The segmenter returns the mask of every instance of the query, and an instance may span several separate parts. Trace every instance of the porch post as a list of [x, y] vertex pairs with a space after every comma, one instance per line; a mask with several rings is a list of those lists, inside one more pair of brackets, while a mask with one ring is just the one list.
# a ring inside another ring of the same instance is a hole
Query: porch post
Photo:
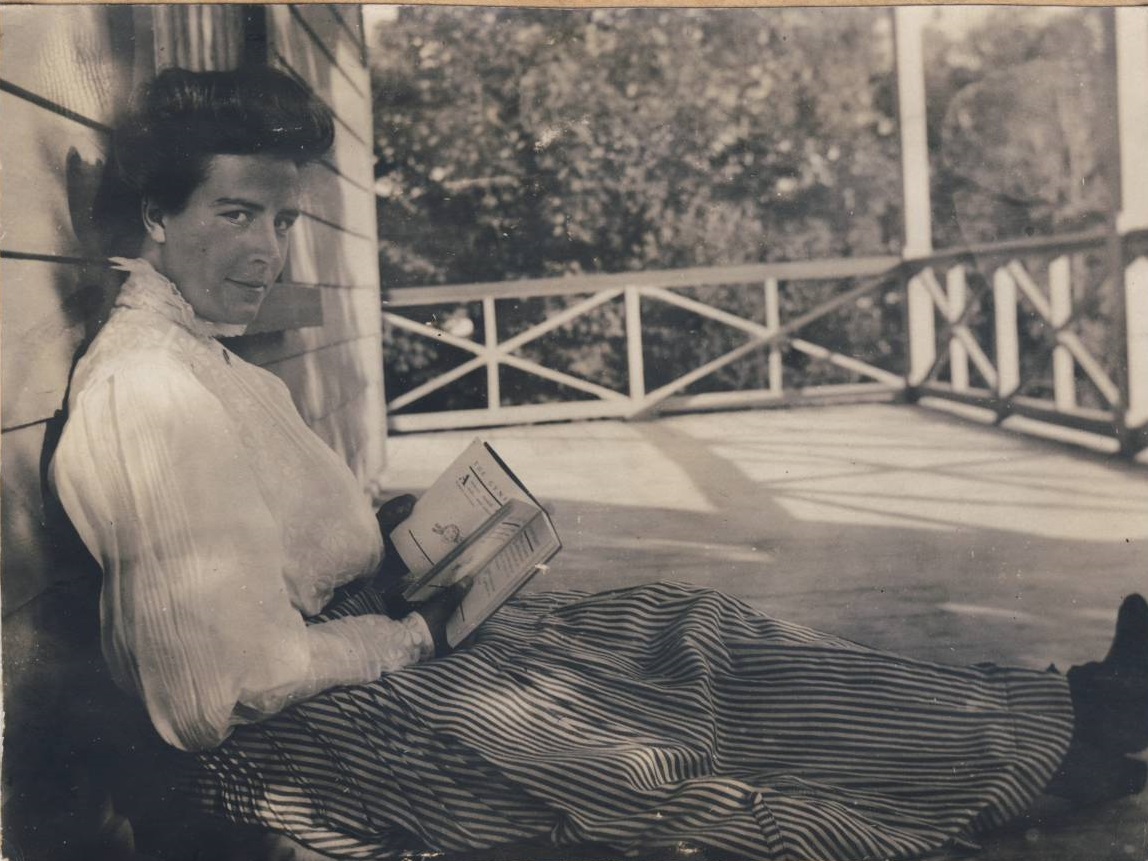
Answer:
[[[928, 8], [913, 6], [899, 6], [894, 9], [897, 90], [900, 134], [904, 232], [902, 258], [907, 261], [927, 256], [932, 252], [930, 186], [926, 121], [926, 101], [922, 36]], [[906, 290], [906, 317], [909, 363], [906, 383], [911, 387], [920, 385], [934, 362], [936, 348], [933, 304], [930, 296], [916, 276], [909, 280]]]
[[1120, 154], [1121, 204], [1117, 225], [1122, 233], [1148, 229], [1148, 7], [1116, 8], [1117, 98]]
[[487, 401], [489, 410], [495, 411], [501, 408], [500, 378], [500, 364], [497, 350], [498, 342], [497, 312], [495, 298], [486, 296], [483, 300], [484, 334], [484, 342], [486, 357]]
[[632, 405], [636, 408], [646, 396], [645, 382], [644, 358], [641, 317], [641, 297], [637, 287], [628, 285], [624, 291], [625, 322], [627, 346], [627, 364], [629, 379], [629, 395]]
[[896, 75], [897, 79], [904, 211], [904, 242], [902, 256], [907, 259], [928, 256], [932, 251], [930, 189], [926, 118], [926, 99], [923, 52], [923, 27], [931, 9], [921, 6], [897, 6], [895, 11]]
[[926, 378], [936, 362], [935, 310], [932, 299], [920, 272], [910, 278], [907, 285], [907, 312], [905, 316], [909, 345], [909, 370], [906, 385], [912, 389], [927, 382]]
[[1020, 364], [1017, 305], [1017, 286], [1011, 274], [1002, 266], [993, 273], [993, 285], [995, 328], [995, 347], [997, 367], [997, 395], [1000, 402], [1005, 402], [1015, 394], [1020, 384]]
[[[1120, 196], [1116, 226], [1121, 239], [1121, 246], [1127, 253], [1129, 234], [1148, 230], [1148, 8], [1127, 7], [1115, 9], [1115, 37]], [[1125, 297], [1127, 348], [1125, 427], [1134, 430], [1148, 422], [1148, 255], [1142, 253], [1129, 262], [1123, 273]], [[1141, 447], [1131, 440], [1126, 445]]]
[[[967, 284], [965, 267], [962, 263], [951, 267], [946, 276], [946, 286], [950, 312], [953, 319], [961, 319], [965, 311], [967, 302]], [[967, 391], [969, 387], [968, 352], [963, 342], [950, 336], [949, 343], [950, 371], [952, 388], [956, 391]]]
[[[1068, 256], [1061, 256], [1052, 261], [1049, 270], [1051, 321], [1058, 333], [1071, 323], [1074, 314], [1071, 275], [1071, 264]], [[1065, 411], [1072, 410], [1077, 406], [1074, 359], [1069, 349], [1059, 343], [1054, 347], [1053, 358], [1053, 379], [1054, 399], [1058, 410]]]
[[[775, 331], [780, 328], [779, 282], [777, 278], [767, 278], [765, 285], [765, 308], [766, 326], [770, 329]], [[770, 392], [778, 396], [782, 396], [784, 383], [781, 350], [777, 343], [770, 346], [768, 354], [768, 387]]]

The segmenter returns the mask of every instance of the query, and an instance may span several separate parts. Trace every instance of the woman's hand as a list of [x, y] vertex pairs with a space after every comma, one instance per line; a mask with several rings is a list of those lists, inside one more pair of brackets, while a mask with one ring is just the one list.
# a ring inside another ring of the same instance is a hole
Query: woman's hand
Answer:
[[400, 523], [410, 515], [418, 498], [411, 494], [403, 494], [387, 500], [381, 506], [376, 515], [380, 530], [385, 538]]
[[469, 578], [442, 590], [432, 599], [422, 604], [415, 610], [423, 619], [431, 633], [434, 644], [436, 657], [441, 657], [451, 652], [452, 648], [446, 637], [446, 627], [447, 623], [469, 589], [471, 582]]
[[404, 494], [392, 498], [383, 503], [376, 514], [376, 518], [384, 543], [385, 551], [383, 560], [375, 576], [375, 587], [385, 595], [390, 595], [409, 570], [399, 555], [389, 535], [399, 524], [409, 516], [417, 500], [416, 496], [409, 494]]

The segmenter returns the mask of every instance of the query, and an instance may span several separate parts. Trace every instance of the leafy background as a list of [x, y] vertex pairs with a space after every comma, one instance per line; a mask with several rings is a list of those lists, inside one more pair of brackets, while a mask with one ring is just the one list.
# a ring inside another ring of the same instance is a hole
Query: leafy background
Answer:
[[[371, 41], [381, 271], [385, 288], [608, 272], [899, 253], [902, 224], [892, 13], [889, 9], [527, 9], [400, 6], [374, 28]], [[1109, 202], [1103, 152], [1112, 121], [1104, 115], [1100, 11], [998, 9], [958, 28], [938, 20], [925, 39], [935, 244], [939, 247], [1077, 229], [1103, 223]], [[523, 355], [620, 391], [627, 387], [621, 306], [610, 303], [522, 350]], [[743, 342], [744, 335], [669, 306], [643, 304], [648, 388], [658, 385]], [[901, 295], [892, 289], [822, 320], [802, 336], [895, 371], [904, 367]], [[461, 351], [392, 329], [387, 334], [387, 392], [399, 394], [466, 358]], [[1086, 341], [1104, 350], [1115, 297], [1106, 294], [1099, 261], [1077, 260]], [[730, 285], [693, 291], [694, 298], [764, 322], [762, 290]], [[505, 338], [575, 300], [554, 298], [499, 304], [499, 336]], [[525, 374], [503, 370], [502, 401], [522, 403], [580, 396]], [[755, 355], [698, 384], [690, 391], [759, 387], [765, 384], [765, 355]], [[417, 410], [485, 406], [485, 378], [480, 372], [418, 403]], [[419, 308], [420, 318], [451, 331], [483, 333], [480, 305]], [[846, 284], [788, 284], [782, 294], [782, 320], [815, 306]], [[784, 371], [790, 385], [845, 381], [850, 376], [787, 352]], [[970, 321], [991, 344], [988, 300]], [[1038, 320], [1024, 318], [1026, 338], [1035, 346], [1043, 336]], [[1048, 384], [1044, 365], [1027, 369], [1037, 389]]]

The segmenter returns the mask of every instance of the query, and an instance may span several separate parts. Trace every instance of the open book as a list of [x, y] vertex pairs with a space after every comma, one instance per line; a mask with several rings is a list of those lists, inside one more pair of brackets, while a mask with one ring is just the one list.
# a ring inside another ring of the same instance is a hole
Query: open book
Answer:
[[409, 571], [402, 584], [402, 596], [414, 605], [429, 600], [440, 590], [464, 582], [465, 596], [447, 624], [446, 637], [452, 647], [457, 646], [547, 563], [561, 548], [561, 542], [549, 515], [489, 444], [477, 438], [439, 477], [416, 503], [410, 515], [391, 532], [392, 542]]

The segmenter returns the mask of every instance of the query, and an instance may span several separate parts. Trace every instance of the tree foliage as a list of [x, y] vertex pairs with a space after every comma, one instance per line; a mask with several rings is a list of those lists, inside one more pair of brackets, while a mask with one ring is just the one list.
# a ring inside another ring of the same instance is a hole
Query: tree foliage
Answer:
[[386, 281], [391, 284], [464, 281], [885, 252], [896, 248], [899, 198], [889, 17], [866, 10], [737, 10], [609, 9], [596, 11], [406, 7], [378, 33], [373, 66]]
[[1101, 10], [1002, 9], [989, 11], [979, 25], [967, 31], [952, 32], [937, 26], [926, 33], [929, 141], [932, 157], [935, 244], [942, 247], [1076, 230], [1104, 223], [1111, 201], [1107, 164], [1115, 122], [1106, 112], [1106, 76], [1112, 73], [1103, 51]]
[[[594, 11], [407, 7], [378, 31], [373, 49], [382, 274], [387, 287], [528, 277], [895, 252], [899, 241], [899, 190], [890, 16], [865, 10], [760, 10], [612, 9]], [[626, 386], [620, 309], [608, 305], [524, 352], [617, 390]], [[745, 336], [660, 306], [645, 307], [648, 365], [666, 378], [739, 343]], [[408, 384], [441, 363], [440, 351], [416, 338], [401, 338], [390, 350], [392, 387]], [[760, 292], [715, 287], [701, 297], [737, 313], [762, 317]], [[517, 330], [549, 313], [556, 300], [525, 303], [499, 316], [506, 331]], [[748, 361], [721, 374], [719, 385], [761, 384], [762, 361]], [[520, 401], [548, 396], [545, 390], [511, 378], [503, 391]], [[804, 311], [811, 295], [785, 293], [786, 312]]]
[[[379, 28], [372, 39], [381, 271], [386, 288], [573, 274], [897, 253], [901, 234], [901, 194], [890, 9], [673, 9], [643, 8], [580, 10], [407, 6]], [[1033, 17], [1029, 27], [1002, 26], [998, 18], [958, 35], [936, 30], [926, 43], [934, 185], [934, 226], [940, 246], [1064, 227], [1107, 204], [1089, 131], [1097, 121], [1082, 81], [1095, 60], [1096, 26], [1084, 16]], [[522, 354], [618, 390], [626, 388], [621, 308], [608, 304], [523, 350]], [[649, 384], [670, 379], [743, 341], [744, 335], [665, 306], [643, 306]], [[887, 368], [901, 362], [901, 314], [894, 295], [856, 304], [805, 334]], [[422, 339], [391, 332], [388, 354], [389, 391], [406, 389], [458, 358]], [[699, 290], [697, 296], [729, 311], [763, 320], [761, 292], [730, 286]], [[543, 318], [564, 299], [499, 305], [500, 338]], [[783, 320], [832, 295], [841, 285], [791, 285], [782, 295]], [[729, 388], [762, 384], [765, 365], [759, 355], [727, 369], [703, 385]], [[503, 398], [521, 402], [553, 397], [548, 386], [508, 373]], [[481, 379], [427, 402], [429, 408], [482, 405]], [[789, 354], [786, 373], [806, 384], [834, 379], [833, 373]], [[445, 324], [465, 313], [481, 333], [481, 309], [426, 308], [431, 319]], [[1053, 162], [1067, 158], [1074, 167], [1067, 177]]]
[[[987, 11], [978, 27], [955, 33], [937, 27], [926, 35], [929, 132], [932, 157], [934, 241], [940, 248], [1098, 228], [1106, 223], [1112, 203], [1115, 119], [1106, 89], [1111, 86], [1111, 63], [1105, 56], [1102, 10], [1001, 9]], [[1112, 337], [1121, 298], [1106, 278], [1107, 262], [1103, 249], [1074, 256], [1071, 261], [1078, 331], [1086, 345], [1110, 370], [1123, 361], [1120, 342]], [[1048, 325], [1022, 306], [1019, 319], [1025, 394], [1046, 396], [1052, 393]], [[992, 344], [992, 301], [988, 297], [970, 318], [985, 344]], [[1089, 406], [1105, 406], [1080, 374], [1081, 401]], [[1040, 278], [1049, 263], [1048, 255], [1027, 258], [1026, 266]], [[985, 260], [977, 277], [986, 278], [995, 260]]]

